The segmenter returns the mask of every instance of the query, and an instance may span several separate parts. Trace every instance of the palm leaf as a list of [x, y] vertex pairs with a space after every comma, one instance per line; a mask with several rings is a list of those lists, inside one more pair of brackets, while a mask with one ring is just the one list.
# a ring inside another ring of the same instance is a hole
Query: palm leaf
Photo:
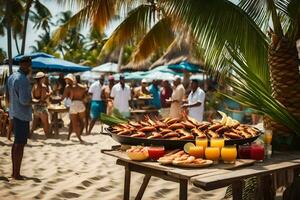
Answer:
[[153, 13], [152, 6], [150, 5], [141, 5], [130, 12], [129, 12], [127, 17], [122, 22], [115, 30], [106, 42], [103, 47], [101, 52], [101, 56], [106, 55], [114, 50], [117, 46], [121, 46], [134, 38], [140, 38], [150, 29], [153, 22]]
[[116, 11], [116, 0], [80, 0], [74, 1], [66, 0], [59, 3], [64, 4], [69, 4], [70, 7], [78, 6], [80, 9], [68, 22], [61, 26], [55, 32], [53, 38], [54, 42], [58, 42], [65, 37], [67, 30], [72, 28], [77, 27], [81, 28], [88, 25], [90, 23], [98, 32], [102, 33], [109, 22], [115, 15]]
[[204, 51], [205, 63], [210, 66], [215, 67], [220, 67], [225, 45], [229, 44], [232, 48], [237, 49], [242, 52], [249, 65], [263, 81], [265, 85], [269, 83], [269, 72], [267, 66], [267, 54], [268, 42], [266, 37], [253, 20], [248, 16], [246, 12], [236, 5], [226, 0], [213, 0], [209, 1], [203, 0], [175, 1], [177, 0], [164, 0], [163, 5], [166, 11], [167, 15], [174, 17], [173, 21], [178, 21], [178, 19], [185, 24], [189, 25], [193, 33], [194, 37], [198, 39], [199, 45]]
[[227, 49], [230, 55], [231, 55], [235, 62], [229, 61], [228, 60], [228, 64], [230, 64], [232, 71], [231, 76], [226, 78], [227, 83], [232, 87], [236, 95], [232, 96], [223, 93], [223, 95], [235, 100], [244, 105], [252, 108], [269, 116], [274, 120], [282, 124], [284, 124], [296, 133], [300, 135], [300, 124], [298, 120], [291, 114], [287, 111], [286, 107], [274, 98], [272, 96], [268, 88], [264, 85], [262, 80], [254, 73], [250, 69], [242, 55], [238, 52], [228, 47]]
[[133, 56], [133, 62], [140, 62], [147, 59], [153, 53], [157, 51], [157, 50], [161, 50], [167, 48], [174, 40], [175, 39], [173, 31], [171, 27], [171, 22], [169, 18], [163, 18], [154, 25], [151, 29], [138, 44]]

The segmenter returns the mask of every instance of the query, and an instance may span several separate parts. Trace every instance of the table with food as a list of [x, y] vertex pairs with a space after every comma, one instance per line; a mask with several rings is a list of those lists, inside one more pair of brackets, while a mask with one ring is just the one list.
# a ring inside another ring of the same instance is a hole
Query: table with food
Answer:
[[131, 116], [131, 118], [138, 121], [138, 120], [142, 119], [144, 115], [146, 115], [153, 116], [158, 115], [158, 109], [157, 109], [150, 105], [150, 100], [154, 99], [153, 98], [151, 95], [145, 94], [142, 93], [141, 95], [137, 97], [132, 99], [131, 103], [131, 107], [132, 109], [130, 110]]
[[[130, 191], [130, 172], [133, 171], [144, 174], [145, 178], [136, 199], [140, 199], [143, 193], [146, 188], [151, 176], [156, 176], [168, 180], [180, 183], [180, 199], [187, 199], [187, 183], [191, 181], [194, 177], [208, 176], [209, 172], [213, 178], [219, 173], [230, 173], [230, 170], [244, 170], [248, 173], [247, 169], [251, 167], [260, 170], [254, 170], [245, 177], [262, 175], [260, 174], [268, 175], [277, 171], [287, 169], [279, 163], [289, 157], [285, 155], [274, 160], [270, 159], [272, 152], [270, 148], [273, 134], [268, 131], [264, 133], [260, 130], [250, 125], [242, 124], [238, 121], [233, 119], [222, 112], [218, 111], [221, 119], [216, 119], [209, 122], [199, 122], [185, 114], [182, 119], [176, 118], [168, 118], [160, 119], [157, 117], [152, 118], [146, 115], [143, 120], [136, 121], [119, 118], [115, 116], [108, 116], [102, 121], [109, 125], [104, 134], [110, 136], [121, 145], [109, 150], [101, 151], [106, 154], [117, 158], [117, 164], [125, 166], [125, 171], [124, 200], [130, 197], [125, 193]], [[230, 185], [237, 186], [237, 180], [230, 177], [226, 177], [228, 178], [213, 186], [215, 190], [220, 186]], [[210, 179], [204, 179], [208, 182], [201, 182], [202, 179], [194, 179], [196, 185], [209, 190], [211, 186]], [[240, 188], [235, 187], [234, 194], [236, 200], [240, 195]], [[300, 162], [296, 165], [294, 161], [288, 164], [293, 168], [300, 167]], [[272, 166], [269, 170], [267, 166], [262, 168], [259, 164]], [[279, 162], [273, 167], [273, 161]], [[291, 159], [300, 159], [296, 156]], [[241, 180], [244, 178], [241, 172]]]
[[57, 104], [51, 104], [48, 106], [48, 110], [51, 115], [51, 126], [52, 130], [56, 136], [59, 134], [59, 129], [61, 125], [59, 124], [63, 121], [61, 120], [59, 120], [58, 115], [60, 113], [64, 113], [68, 112], [68, 108], [63, 105]]

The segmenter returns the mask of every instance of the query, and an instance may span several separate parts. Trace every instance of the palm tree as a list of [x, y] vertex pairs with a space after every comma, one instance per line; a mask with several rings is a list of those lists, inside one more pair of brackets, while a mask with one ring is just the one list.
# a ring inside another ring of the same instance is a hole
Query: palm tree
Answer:
[[[300, 0], [241, 0], [236, 4], [228, 0], [188, 0], [184, 1], [174, 0], [162, 0], [160, 1], [148, 1], [137, 6], [129, 12], [127, 16], [110, 37], [104, 46], [102, 53], [109, 53], [115, 48], [124, 44], [129, 41], [134, 42], [137, 46], [133, 59], [139, 61], [151, 55], [155, 50], [169, 46], [175, 37], [191, 36], [192, 45], [202, 50], [202, 55], [205, 59], [206, 66], [208, 71], [216, 74], [235, 90], [236, 95], [230, 97], [264, 114], [272, 119], [266, 121], [267, 128], [271, 128], [278, 133], [290, 136], [300, 135], [300, 82], [296, 44], [296, 40], [300, 38]], [[94, 19], [103, 19], [101, 25], [106, 25], [112, 15], [107, 15], [109, 9], [115, 10], [115, 1], [108, 1], [114, 5], [103, 6], [105, 1], [77, 1], [82, 9], [70, 19], [69, 23], [55, 33], [58, 38], [66, 27], [74, 25], [76, 21], [81, 26], [89, 22], [95, 26], [99, 20]], [[104, 18], [100, 18], [99, 8], [105, 9]], [[268, 26], [272, 27], [268, 32]], [[267, 36], [269, 32], [271, 39]]]

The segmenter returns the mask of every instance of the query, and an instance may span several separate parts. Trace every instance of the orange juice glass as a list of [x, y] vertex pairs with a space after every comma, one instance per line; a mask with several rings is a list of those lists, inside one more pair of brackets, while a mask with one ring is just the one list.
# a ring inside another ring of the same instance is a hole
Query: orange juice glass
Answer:
[[272, 130], [266, 130], [264, 136], [264, 140], [265, 144], [270, 145], [271, 145], [272, 141]]
[[190, 147], [189, 151], [189, 155], [192, 156], [196, 157], [197, 158], [203, 158], [204, 156], [204, 148], [201, 146], [196, 146], [194, 147]]
[[205, 150], [205, 149], [208, 145], [208, 139], [206, 138], [196, 137], [196, 146], [202, 146], [204, 150]]
[[207, 147], [205, 150], [205, 155], [206, 159], [211, 160], [215, 161], [213, 162], [216, 163], [217, 163], [219, 159], [220, 155], [220, 152], [219, 147]]
[[235, 146], [224, 146], [226, 147], [222, 147], [221, 152], [221, 157], [225, 164], [226, 163], [235, 163], [237, 156], [237, 150]]
[[211, 138], [210, 141], [210, 146], [213, 147], [218, 147], [219, 149], [220, 152], [221, 150], [221, 148], [224, 147], [224, 143], [225, 143], [223, 138]]

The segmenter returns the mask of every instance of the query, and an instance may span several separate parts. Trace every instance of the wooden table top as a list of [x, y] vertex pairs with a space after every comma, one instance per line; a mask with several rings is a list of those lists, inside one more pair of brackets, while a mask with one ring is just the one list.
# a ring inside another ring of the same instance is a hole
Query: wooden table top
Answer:
[[134, 109], [136, 110], [131, 110], [130, 113], [135, 114], [139, 114], [150, 113], [157, 112], [160, 110], [156, 109], [145, 109], [147, 110], [139, 109]]
[[275, 152], [272, 158], [265, 161], [261, 163], [255, 163], [254, 165], [250, 166], [241, 167], [236, 169], [225, 169], [219, 164], [215, 165], [205, 168], [194, 169], [184, 168], [180, 168], [173, 166], [165, 166], [158, 163], [159, 162], [145, 161], [143, 162], [133, 161], [129, 159], [124, 151], [116, 150], [102, 150], [101, 152], [107, 155], [109, 155], [128, 163], [151, 169], [154, 169], [166, 172], [170, 176], [177, 178], [182, 178], [190, 180], [194, 185], [206, 189], [214, 189], [227, 186], [227, 185], [231, 184], [234, 180], [238, 180], [254, 176], [269, 174], [275, 171], [285, 169], [296, 168], [300, 167], [300, 152], [287, 152], [283, 153], [279, 152]]

